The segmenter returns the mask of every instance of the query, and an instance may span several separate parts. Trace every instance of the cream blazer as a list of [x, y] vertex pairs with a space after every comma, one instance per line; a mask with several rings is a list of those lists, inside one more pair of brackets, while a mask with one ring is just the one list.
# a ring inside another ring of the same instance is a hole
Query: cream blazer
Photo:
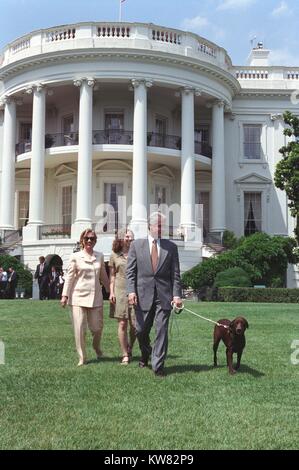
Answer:
[[103, 284], [107, 292], [109, 292], [109, 282], [104, 263], [104, 257], [102, 253], [94, 252], [92, 257], [90, 257], [82, 250], [71, 255], [64, 285], [62, 296], [67, 296], [69, 305], [92, 308], [102, 306], [103, 303], [102, 288], [101, 284]]

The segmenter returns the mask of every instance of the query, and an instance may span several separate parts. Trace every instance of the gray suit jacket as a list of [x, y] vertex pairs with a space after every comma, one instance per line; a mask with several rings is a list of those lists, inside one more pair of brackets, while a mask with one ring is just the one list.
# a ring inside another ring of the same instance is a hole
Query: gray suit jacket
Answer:
[[152, 267], [148, 239], [138, 239], [131, 243], [128, 258], [126, 275], [127, 281], [127, 294], [133, 293], [137, 294], [139, 308], [144, 311], [149, 311], [152, 305], [154, 299], [155, 287], [163, 310], [171, 310], [171, 302], [174, 296], [181, 297], [181, 287], [179, 262], [177, 246], [171, 241], [164, 239], [160, 239], [160, 253], [156, 272], [154, 273]]

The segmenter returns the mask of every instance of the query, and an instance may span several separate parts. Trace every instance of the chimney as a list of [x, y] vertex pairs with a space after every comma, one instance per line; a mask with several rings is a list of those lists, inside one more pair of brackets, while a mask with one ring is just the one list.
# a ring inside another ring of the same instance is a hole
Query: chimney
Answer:
[[258, 66], [256, 67], [263, 66], [269, 66], [269, 60], [270, 50], [264, 48], [264, 46], [262, 42], [258, 42], [256, 46], [251, 51], [247, 60], [247, 65], [252, 66]]

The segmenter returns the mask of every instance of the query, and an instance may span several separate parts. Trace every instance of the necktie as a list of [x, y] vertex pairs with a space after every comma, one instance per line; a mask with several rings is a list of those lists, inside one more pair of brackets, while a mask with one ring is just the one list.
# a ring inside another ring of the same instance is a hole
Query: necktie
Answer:
[[154, 272], [156, 271], [158, 263], [158, 253], [157, 244], [157, 240], [153, 240], [152, 244], [151, 257], [152, 267]]

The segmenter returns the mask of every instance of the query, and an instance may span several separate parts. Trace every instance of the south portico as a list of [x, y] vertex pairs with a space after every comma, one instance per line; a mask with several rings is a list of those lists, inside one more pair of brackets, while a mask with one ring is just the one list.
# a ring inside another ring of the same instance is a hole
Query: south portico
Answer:
[[[95, 222], [92, 210], [92, 183], [94, 146], [92, 137], [93, 129], [92, 119], [93, 103], [93, 89], [96, 82], [101, 87], [100, 79], [82, 77], [74, 79], [73, 85], [79, 89], [79, 118], [77, 154], [76, 215], [72, 224], [71, 239], [76, 241], [83, 228]], [[44, 212], [45, 186], [45, 160], [46, 150], [45, 146], [46, 124], [47, 92], [49, 85], [40, 82], [25, 86], [22, 92], [32, 97], [32, 139], [30, 159], [30, 190], [28, 222], [23, 229], [23, 242], [39, 241], [40, 228], [47, 223]], [[133, 122], [133, 143], [131, 148], [132, 174], [132, 209], [131, 226], [138, 236], [142, 236], [146, 227], [146, 217], [148, 205], [148, 126], [147, 117], [148, 89], [160, 85], [150, 78], [132, 79], [129, 83], [134, 93]], [[187, 240], [200, 242], [201, 236], [196, 229], [195, 210], [195, 169], [196, 159], [194, 142], [195, 126], [194, 115], [195, 97], [203, 95], [199, 88], [183, 84], [173, 92], [180, 95], [181, 118], [181, 133], [180, 170], [181, 175], [180, 198], [181, 209], [180, 226]], [[4, 110], [4, 132], [1, 194], [0, 227], [4, 230], [14, 230], [14, 196], [16, 163], [14, 158], [16, 138], [16, 106], [21, 94], [19, 90], [15, 95], [4, 96], [1, 103]], [[224, 141], [223, 131], [225, 106], [229, 106], [228, 102], [218, 98], [214, 99], [205, 93], [206, 106], [212, 109], [212, 134], [211, 141], [213, 149], [211, 194], [212, 222], [211, 231], [223, 231], [225, 227]]]

